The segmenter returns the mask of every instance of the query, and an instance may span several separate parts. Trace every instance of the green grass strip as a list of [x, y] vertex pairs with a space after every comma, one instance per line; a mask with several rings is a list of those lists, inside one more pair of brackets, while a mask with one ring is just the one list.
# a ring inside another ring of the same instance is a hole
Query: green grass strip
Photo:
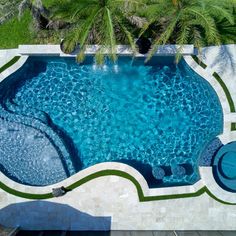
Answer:
[[236, 203], [232, 203], [224, 201], [218, 198], [210, 192], [210, 191], [205, 185], [204, 189], [205, 187], [205, 192], [211, 197], [215, 200], [223, 204], [228, 205], [236, 205]]
[[7, 192], [13, 195], [24, 198], [29, 199], [33, 199], [37, 200], [44, 199], [48, 199], [53, 197], [52, 193], [40, 194], [27, 193], [18, 191], [5, 185], [4, 183], [0, 182], [0, 188], [6, 192]]
[[[222, 79], [217, 72], [214, 72], [213, 75], [218, 82], [221, 86], [223, 88], [224, 92], [226, 95], [228, 103], [229, 103], [231, 113], [232, 112], [236, 112], [236, 111], [235, 107], [234, 102], [228, 89], [226, 85]], [[192, 55], [193, 60], [204, 69], [208, 66], [202, 62], [196, 55]], [[236, 131], [236, 123], [231, 123], [231, 131]]]
[[[11, 18], [6, 21], [2, 24], [0, 26], [0, 48], [3, 49], [7, 49], [18, 48], [18, 45], [33, 44], [34, 44], [34, 39], [38, 36], [34, 30], [30, 30], [33, 26], [33, 17], [30, 10], [28, 9], [23, 12], [19, 20], [19, 18], [17, 13], [18, 11], [16, 8], [16, 14]], [[14, 1], [17, 2], [16, 0], [11, 0], [12, 4], [12, 6]], [[0, 1], [0, 10], [1, 8], [1, 0]]]
[[208, 66], [200, 60], [196, 55], [192, 55], [193, 60], [204, 69]]
[[7, 63], [0, 68], [0, 73], [1, 73], [10, 67], [17, 62], [20, 58], [20, 56], [16, 56]]
[[[111, 176], [112, 175], [121, 177], [127, 179], [133, 183], [135, 185], [139, 199], [140, 202], [155, 201], [166, 200], [177, 199], [193, 197], [197, 197], [205, 193], [206, 193], [211, 197], [217, 201], [223, 204], [232, 205], [236, 205], [236, 204], [223, 201], [214, 196], [206, 187], [200, 188], [197, 192], [193, 193], [173, 194], [173, 195], [151, 196], [144, 196], [144, 194], [140, 184], [139, 183], [134, 177], [127, 173], [119, 170], [114, 170], [110, 169], [112, 170], [104, 170], [96, 172], [85, 177], [66, 187], [66, 189], [71, 190], [72, 190], [90, 181], [99, 177], [107, 176]], [[34, 194], [21, 192], [8, 187], [0, 181], [0, 188], [1, 188], [5, 191], [16, 196], [29, 199], [34, 199], [36, 200], [53, 198], [53, 197], [52, 193], [40, 194]]]
[[231, 113], [232, 112], [235, 112], [236, 111], [234, 103], [230, 93], [226, 85], [221, 78], [218, 73], [215, 72], [212, 74], [221, 86], [223, 89], [227, 98], [230, 108]]
[[236, 131], [236, 123], [231, 123], [231, 131]]

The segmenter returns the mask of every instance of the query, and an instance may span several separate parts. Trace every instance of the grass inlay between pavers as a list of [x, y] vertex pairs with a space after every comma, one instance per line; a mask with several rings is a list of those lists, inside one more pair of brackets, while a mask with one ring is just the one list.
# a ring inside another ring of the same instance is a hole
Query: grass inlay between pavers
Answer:
[[[139, 199], [140, 202], [154, 201], [167, 200], [186, 198], [189, 198], [198, 197], [203, 194], [206, 193], [211, 197], [217, 201], [223, 204], [230, 205], [236, 205], [235, 203], [232, 203], [226, 202], [218, 198], [211, 193], [206, 186], [203, 187], [197, 191], [193, 193], [186, 193], [169, 195], [149, 196], [145, 196], [143, 192], [142, 188], [138, 181], [131, 175], [125, 172], [119, 170], [115, 170], [111, 169], [112, 170], [103, 170], [89, 175], [81, 179], [66, 187], [66, 189], [71, 190], [72, 190], [90, 181], [99, 177], [110, 176], [112, 175], [124, 178], [130, 181], [135, 185]], [[16, 196], [28, 199], [40, 200], [46, 199], [53, 198], [52, 192], [44, 194], [24, 193], [11, 188], [0, 182], [0, 188], [7, 192]]]
[[192, 55], [193, 60], [204, 69], [208, 66], [200, 60], [196, 55]]
[[225, 94], [230, 107], [230, 111], [233, 112], [235, 112], [236, 111], [235, 107], [234, 102], [228, 89], [226, 85], [222, 79], [219, 75], [219, 74], [215, 72], [212, 74], [214, 77], [218, 82], [221, 86], [224, 91]]
[[236, 123], [231, 123], [231, 131], [236, 131]]
[[20, 58], [20, 56], [16, 56], [8, 62], [0, 68], [0, 73], [1, 73], [16, 63]]

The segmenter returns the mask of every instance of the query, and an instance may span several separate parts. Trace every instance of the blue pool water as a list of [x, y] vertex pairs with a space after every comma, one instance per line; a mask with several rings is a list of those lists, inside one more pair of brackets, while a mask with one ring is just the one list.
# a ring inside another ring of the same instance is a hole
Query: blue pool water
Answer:
[[[176, 66], [173, 62], [173, 58], [156, 58], [154, 62], [149, 65], [144, 65], [142, 61], [125, 58], [119, 59], [116, 65], [108, 62], [105, 66], [97, 67], [91, 62], [80, 65], [76, 63], [74, 59], [37, 57], [29, 59], [22, 69], [10, 77], [2, 86], [2, 94], [1, 102], [5, 111], [11, 113], [11, 117], [17, 114], [18, 123], [25, 122], [23, 117], [27, 117], [34, 122], [42, 123], [55, 132], [50, 137], [59, 136], [64, 144], [68, 154], [55, 158], [56, 164], [52, 161], [46, 162], [45, 174], [49, 177], [42, 181], [34, 169], [42, 168], [40, 156], [32, 161], [28, 154], [26, 159], [24, 153], [19, 151], [9, 157], [6, 145], [0, 142], [2, 152], [0, 162], [6, 171], [12, 178], [16, 177], [19, 182], [34, 185], [45, 185], [57, 182], [81, 170], [98, 163], [112, 161], [127, 163], [136, 168], [145, 176], [151, 186], [191, 184], [199, 180], [198, 167], [198, 159], [206, 144], [222, 132], [223, 121], [221, 107], [217, 96], [209, 84], [194, 72], [182, 61]], [[13, 175], [22, 167], [22, 174]], [[53, 170], [55, 165], [58, 171], [49, 171], [48, 166]], [[62, 168], [58, 163], [59, 157], [63, 163]], [[27, 178], [23, 173], [27, 172]], [[14, 157], [14, 162], [10, 159]]]

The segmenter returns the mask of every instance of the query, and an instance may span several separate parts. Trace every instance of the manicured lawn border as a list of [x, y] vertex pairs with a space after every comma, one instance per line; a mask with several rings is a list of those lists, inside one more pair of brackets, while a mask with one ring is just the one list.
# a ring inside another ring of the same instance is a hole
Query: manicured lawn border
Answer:
[[215, 79], [216, 79], [223, 89], [225, 93], [230, 107], [230, 111], [233, 112], [235, 112], [236, 111], [234, 103], [230, 93], [226, 85], [219, 75], [219, 74], [215, 72], [212, 74]]
[[[66, 187], [66, 189], [71, 190], [72, 190], [90, 181], [99, 177], [107, 176], [111, 176], [112, 175], [121, 177], [126, 179], [130, 181], [135, 185], [139, 199], [140, 202], [154, 201], [167, 200], [186, 198], [193, 197], [197, 197], [205, 193], [206, 193], [211, 197], [217, 201], [223, 204], [230, 205], [236, 205], [236, 204], [223, 201], [214, 196], [207, 188], [206, 186], [205, 186], [194, 193], [173, 194], [173, 195], [151, 196], [144, 196], [144, 194], [140, 184], [139, 183], [134, 177], [127, 173], [119, 170], [109, 169], [107, 170], [103, 170], [89, 175]], [[52, 193], [40, 194], [26, 193], [18, 191], [7, 186], [1, 182], [0, 183], [0, 188], [9, 193], [22, 198], [38, 200], [53, 198], [53, 197]]]
[[10, 67], [17, 62], [20, 58], [20, 56], [16, 56], [7, 63], [0, 68], [0, 73], [1, 73]]
[[10, 194], [14, 195], [18, 197], [22, 197], [22, 198], [38, 200], [41, 199], [48, 199], [53, 197], [52, 193], [40, 194], [27, 193], [15, 190], [16, 189], [11, 188], [4, 184], [5, 183], [0, 182], [0, 188], [6, 192]]
[[208, 66], [200, 60], [196, 55], [192, 55], [193, 60], [204, 69]]
[[[215, 72], [212, 74], [215, 79], [216, 79], [223, 89], [225, 94], [230, 107], [230, 111], [232, 112], [236, 112], [236, 108], [235, 107], [234, 102], [228, 89], [226, 85], [222, 79], [217, 72]], [[200, 60], [196, 55], [192, 55], [193, 60], [204, 69], [206, 69], [207, 65]], [[231, 123], [231, 131], [236, 131], [236, 123]]]
[[231, 123], [231, 131], [236, 131], [236, 123]]

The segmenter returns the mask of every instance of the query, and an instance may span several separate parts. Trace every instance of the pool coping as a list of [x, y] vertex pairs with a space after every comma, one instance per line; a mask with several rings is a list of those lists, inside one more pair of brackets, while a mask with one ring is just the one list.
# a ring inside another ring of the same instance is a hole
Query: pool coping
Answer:
[[215, 91], [218, 97], [222, 107], [223, 113], [224, 126], [222, 134], [218, 136], [218, 137], [224, 145], [225, 144], [236, 140], [236, 130], [234, 130], [233, 125], [236, 121], [236, 115], [235, 108], [236, 104], [234, 102], [226, 85], [218, 73], [215, 72], [210, 69], [209, 70], [206, 64], [204, 64], [198, 57], [198, 61], [192, 56], [184, 56], [184, 59], [189, 66], [198, 74], [207, 81], [209, 82], [209, 83]]
[[[71, 57], [76, 57], [78, 53], [79, 49], [75, 50], [76, 51], [70, 54], [66, 54], [61, 51], [60, 45], [19, 45], [18, 50], [20, 55], [35, 56], [50, 56]], [[178, 51], [183, 55], [191, 55], [195, 54], [194, 46], [192, 45], [182, 45], [184, 46], [176, 45], [163, 45], [165, 46], [160, 46], [156, 51], [154, 55], [163, 55], [161, 56], [170, 55], [175, 55]], [[124, 56], [130, 56], [134, 55], [136, 57], [147, 57], [147, 54], [134, 53], [130, 47], [131, 46], [125, 45], [117, 45], [116, 48], [116, 54], [118, 54]], [[100, 46], [98, 45], [86, 45], [85, 55], [95, 55], [98, 50]], [[106, 54], [107, 54], [107, 50], [105, 50], [101, 53]]]
[[[193, 185], [164, 188], [149, 188], [147, 183], [143, 176], [136, 170], [130, 166], [116, 162], [107, 162], [98, 164], [81, 171], [70, 177], [58, 183], [44, 187], [33, 187], [17, 183], [10, 179], [2, 173], [0, 173], [0, 188], [7, 192], [17, 196], [32, 199], [44, 199], [52, 197], [52, 188], [63, 186], [72, 189], [77, 187], [95, 178], [108, 175], [115, 175], [126, 178], [132, 181], [136, 187], [140, 202], [141, 201], [148, 201], [163, 200], [175, 198], [182, 198], [199, 196], [204, 193], [206, 193], [218, 201], [224, 204], [236, 204], [236, 196], [231, 193], [224, 190], [219, 191], [219, 190], [213, 176], [211, 167], [199, 167], [201, 179]], [[184, 57], [187, 64], [197, 73], [209, 82], [218, 95], [222, 106], [224, 117], [224, 129], [223, 134], [219, 136], [222, 142], [229, 142], [229, 140], [236, 140], [236, 132], [231, 132], [230, 114], [230, 108], [226, 96], [222, 87], [207, 70], [207, 65], [204, 70], [192, 57], [188, 47], [187, 53]], [[59, 45], [20, 45], [18, 52], [19, 59], [12, 64], [8, 61], [9, 65], [0, 75], [0, 82], [23, 66], [29, 56], [35, 56], [44, 55], [51, 56], [55, 55], [65, 57], [64, 53], [57, 54], [54, 52], [58, 52]], [[125, 46], [120, 52], [118, 49], [120, 55], [130, 55]], [[162, 52], [155, 55], [174, 55], [175, 53], [166, 54]], [[137, 55], [140, 57], [144, 57], [147, 55]], [[93, 54], [95, 51], [90, 52], [88, 55]], [[30, 50], [34, 47], [34, 51]], [[68, 55], [74, 57], [76, 55]], [[29, 51], [27, 52], [27, 47]]]

